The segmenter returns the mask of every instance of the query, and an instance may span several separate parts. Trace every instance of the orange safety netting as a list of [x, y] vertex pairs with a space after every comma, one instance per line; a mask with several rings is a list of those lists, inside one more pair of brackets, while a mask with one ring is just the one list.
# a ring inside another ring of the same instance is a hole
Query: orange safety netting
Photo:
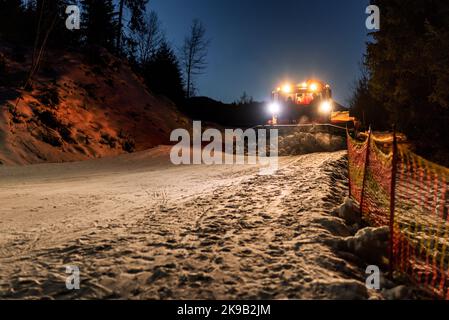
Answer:
[[360, 204], [362, 197], [364, 173], [368, 144], [367, 140], [362, 142], [356, 140], [348, 135], [348, 150], [349, 172], [350, 196], [359, 204]]
[[390, 226], [392, 234], [391, 239], [391, 266], [397, 271], [409, 275], [411, 279], [425, 289], [442, 298], [449, 299], [449, 169], [434, 164], [414, 154], [404, 146], [393, 143], [387, 143], [371, 134], [363, 141], [357, 141], [348, 134], [349, 176], [351, 197], [360, 205], [362, 214], [367, 221], [376, 226]]
[[368, 160], [365, 172], [365, 178], [364, 193], [362, 198], [361, 209], [362, 214], [368, 222], [375, 226], [384, 226], [389, 225], [390, 221], [391, 186], [392, 164], [392, 153], [386, 154], [381, 150], [376, 141], [375, 137], [372, 136], [369, 142]]
[[449, 223], [448, 219], [449, 201], [449, 170], [434, 164], [414, 154], [405, 148], [398, 146], [398, 167], [396, 177], [396, 190], [394, 220], [393, 250], [394, 264], [396, 269], [411, 276], [414, 281], [442, 298], [449, 299], [449, 235], [448, 231]]

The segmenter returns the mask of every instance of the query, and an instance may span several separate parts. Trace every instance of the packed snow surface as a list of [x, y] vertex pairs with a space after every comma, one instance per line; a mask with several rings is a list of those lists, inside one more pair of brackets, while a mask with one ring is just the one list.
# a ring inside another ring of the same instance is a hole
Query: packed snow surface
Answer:
[[[135, 154], [78, 163], [46, 164], [21, 167], [0, 167], [0, 298], [52, 298], [57, 299], [80, 298], [183, 299], [364, 299], [376, 297], [376, 293], [365, 288], [365, 265], [352, 254], [338, 251], [338, 243], [353, 235], [342, 219], [331, 215], [332, 210], [342, 202], [347, 192], [345, 152], [318, 153], [280, 158], [280, 169], [273, 175], [259, 175], [259, 165], [219, 166], [173, 166], [169, 160], [169, 146]], [[80, 269], [81, 290], [70, 291], [66, 289], [66, 266], [76, 266]]]

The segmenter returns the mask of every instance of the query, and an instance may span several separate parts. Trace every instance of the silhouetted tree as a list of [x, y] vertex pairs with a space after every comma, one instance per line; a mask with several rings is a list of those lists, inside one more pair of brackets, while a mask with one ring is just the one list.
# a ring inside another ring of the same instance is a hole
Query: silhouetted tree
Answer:
[[124, 36], [123, 27], [123, 19], [125, 7], [129, 9], [130, 16], [130, 20], [128, 25], [131, 31], [141, 31], [144, 26], [144, 13], [149, 0], [118, 0], [118, 5], [119, 9], [118, 14], [116, 48], [118, 53], [122, 52], [123, 42], [122, 40]]
[[236, 103], [238, 105], [248, 105], [253, 103], [254, 101], [253, 97], [249, 96], [246, 91], [245, 91]]
[[149, 61], [142, 65], [143, 72], [143, 76], [149, 88], [156, 93], [166, 96], [176, 103], [182, 102], [185, 96], [181, 72], [177, 58], [170, 46], [164, 41], [160, 46], [156, 53], [153, 55]]
[[44, 42], [44, 38], [48, 38], [46, 42], [52, 45], [61, 46], [66, 45], [75, 38], [70, 37], [69, 31], [65, 28], [65, 9], [68, 1], [63, 0], [32, 0], [25, 3], [19, 0], [0, 0], [0, 33], [3, 39], [16, 44], [28, 45], [32, 44], [37, 45]]
[[379, 130], [384, 129], [389, 129], [389, 116], [382, 103], [379, 102], [369, 89], [369, 82], [370, 76], [366, 66], [362, 65], [361, 68], [361, 76], [355, 83], [352, 95], [349, 101], [349, 105], [351, 112], [351, 114], [361, 121], [365, 129], [366, 129], [370, 126]]
[[437, 140], [448, 146], [449, 124], [449, 74], [449, 2], [441, 0], [412, 0], [408, 1], [394, 0], [372, 0], [371, 2], [381, 8], [382, 19], [381, 30], [372, 34], [373, 40], [368, 44], [366, 62], [370, 77], [368, 83], [369, 93], [384, 106], [388, 112], [390, 123], [396, 123], [399, 129], [409, 134], [412, 138], [421, 139]]
[[117, 24], [114, 18], [115, 15], [114, 10], [114, 6], [112, 0], [82, 0], [83, 9], [84, 9], [83, 19], [83, 23], [82, 23], [85, 35], [85, 40], [87, 44], [92, 44], [102, 46], [110, 50], [114, 50], [114, 42], [117, 32]]
[[0, 0], [0, 38], [7, 41], [14, 42], [19, 40], [24, 33], [24, 26], [23, 22], [24, 14], [24, 8], [21, 0]]
[[210, 44], [210, 40], [206, 39], [206, 30], [201, 21], [197, 19], [195, 19], [192, 24], [190, 34], [185, 38], [183, 46], [181, 50], [181, 59], [186, 81], [186, 88], [187, 98], [189, 98], [195, 93], [194, 77], [203, 73], [207, 66], [207, 60], [208, 48]]
[[157, 14], [153, 11], [150, 11], [145, 17], [143, 26], [138, 30], [131, 35], [132, 40], [135, 47], [136, 55], [137, 55], [136, 60], [141, 64], [147, 64], [150, 60], [156, 53], [161, 45], [165, 41], [165, 37], [161, 29], [161, 24]]

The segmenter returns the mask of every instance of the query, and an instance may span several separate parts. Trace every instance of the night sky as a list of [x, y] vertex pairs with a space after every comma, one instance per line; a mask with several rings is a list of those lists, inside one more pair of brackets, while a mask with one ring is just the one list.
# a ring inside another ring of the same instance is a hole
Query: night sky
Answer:
[[199, 94], [226, 102], [236, 101], [245, 91], [259, 101], [267, 100], [273, 88], [277, 87], [278, 83], [287, 80], [300, 82], [310, 77], [315, 77], [329, 83], [334, 91], [334, 98], [346, 106], [354, 82], [359, 73], [359, 65], [363, 56], [368, 31], [365, 27], [367, 0], [315, 0], [311, 1], [291, 0], [150, 0], [150, 8], [158, 13], [168, 40], [176, 47], [180, 47], [193, 19], [198, 17], [206, 25], [208, 37], [212, 40], [208, 58], [209, 64], [205, 74], [198, 78]]

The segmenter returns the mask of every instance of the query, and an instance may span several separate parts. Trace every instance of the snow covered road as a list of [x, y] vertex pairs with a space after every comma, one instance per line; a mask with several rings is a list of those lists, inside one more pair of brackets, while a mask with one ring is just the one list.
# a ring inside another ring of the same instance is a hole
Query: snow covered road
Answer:
[[[50, 164], [21, 167], [0, 167], [0, 298], [53, 298], [214, 299], [365, 299], [374, 294], [365, 289], [364, 271], [353, 256], [336, 252], [332, 245], [343, 237], [351, 235], [343, 221], [330, 215], [333, 208], [342, 202], [347, 190], [345, 152], [322, 153], [280, 158], [280, 170], [272, 176], [259, 175], [259, 166], [172, 166], [168, 161], [169, 147], [160, 147], [150, 151], [101, 160], [67, 164]], [[81, 274], [81, 290], [67, 291], [65, 266], [78, 266]]]

